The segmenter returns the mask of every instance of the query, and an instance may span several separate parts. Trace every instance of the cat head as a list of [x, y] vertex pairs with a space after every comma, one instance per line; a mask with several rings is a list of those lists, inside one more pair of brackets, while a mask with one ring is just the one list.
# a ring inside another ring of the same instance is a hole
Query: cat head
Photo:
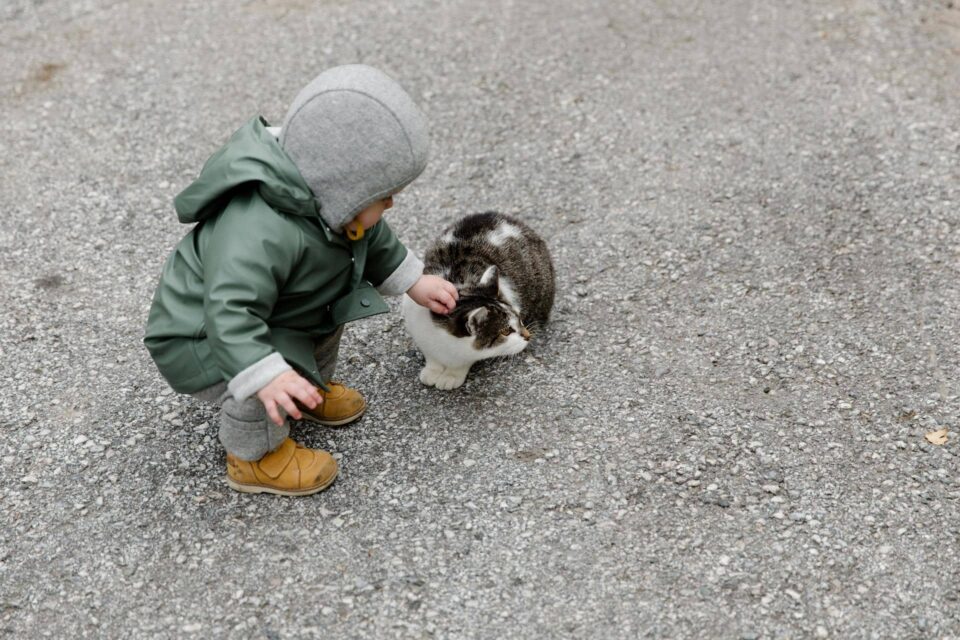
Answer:
[[461, 287], [459, 300], [453, 311], [447, 316], [432, 314], [435, 323], [442, 325], [454, 337], [468, 339], [473, 349], [484, 352], [483, 357], [509, 356], [520, 352], [528, 345], [530, 334], [522, 322], [518, 310], [511, 305], [501, 291], [498, 272], [496, 266], [489, 266], [477, 285]]

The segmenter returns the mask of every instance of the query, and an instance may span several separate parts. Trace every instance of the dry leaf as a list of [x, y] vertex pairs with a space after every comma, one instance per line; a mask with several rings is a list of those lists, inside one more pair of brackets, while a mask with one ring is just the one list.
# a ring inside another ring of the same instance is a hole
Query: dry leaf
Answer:
[[935, 445], [942, 445], [946, 443], [948, 439], [947, 435], [948, 433], [948, 428], [943, 428], [936, 431], [930, 432], [925, 435], [926, 440]]

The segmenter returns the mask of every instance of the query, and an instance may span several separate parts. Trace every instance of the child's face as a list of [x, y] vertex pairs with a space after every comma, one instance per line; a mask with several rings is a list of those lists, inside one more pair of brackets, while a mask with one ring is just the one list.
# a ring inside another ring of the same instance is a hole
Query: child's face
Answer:
[[365, 230], [370, 228], [379, 222], [385, 211], [393, 206], [393, 195], [377, 201], [368, 206], [355, 217], [354, 221], [362, 225]]

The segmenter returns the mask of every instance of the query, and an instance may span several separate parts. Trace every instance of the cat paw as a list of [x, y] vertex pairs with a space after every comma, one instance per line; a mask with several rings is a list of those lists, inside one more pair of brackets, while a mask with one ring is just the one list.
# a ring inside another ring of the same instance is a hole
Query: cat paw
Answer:
[[427, 386], [434, 386], [438, 376], [442, 374], [442, 367], [439, 368], [428, 365], [422, 369], [419, 375], [419, 378], [422, 383]]
[[467, 371], [465, 370], [455, 370], [447, 369], [436, 378], [434, 385], [437, 389], [447, 390], [457, 388], [464, 384]]
[[448, 369], [433, 367], [424, 367], [420, 374], [420, 381], [427, 386], [434, 386], [439, 389], [446, 390], [457, 388], [464, 383], [467, 372], [467, 370]]

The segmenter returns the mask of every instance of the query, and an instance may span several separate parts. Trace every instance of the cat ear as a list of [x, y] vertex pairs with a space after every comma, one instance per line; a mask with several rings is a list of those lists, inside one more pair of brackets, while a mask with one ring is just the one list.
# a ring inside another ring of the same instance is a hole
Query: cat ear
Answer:
[[499, 290], [499, 273], [496, 265], [492, 265], [487, 268], [481, 277], [479, 284], [480, 288], [486, 292], [491, 298], [496, 298]]
[[480, 307], [468, 313], [467, 320], [467, 329], [471, 335], [475, 335], [478, 333], [480, 325], [485, 321], [488, 315], [488, 310], [484, 307]]

